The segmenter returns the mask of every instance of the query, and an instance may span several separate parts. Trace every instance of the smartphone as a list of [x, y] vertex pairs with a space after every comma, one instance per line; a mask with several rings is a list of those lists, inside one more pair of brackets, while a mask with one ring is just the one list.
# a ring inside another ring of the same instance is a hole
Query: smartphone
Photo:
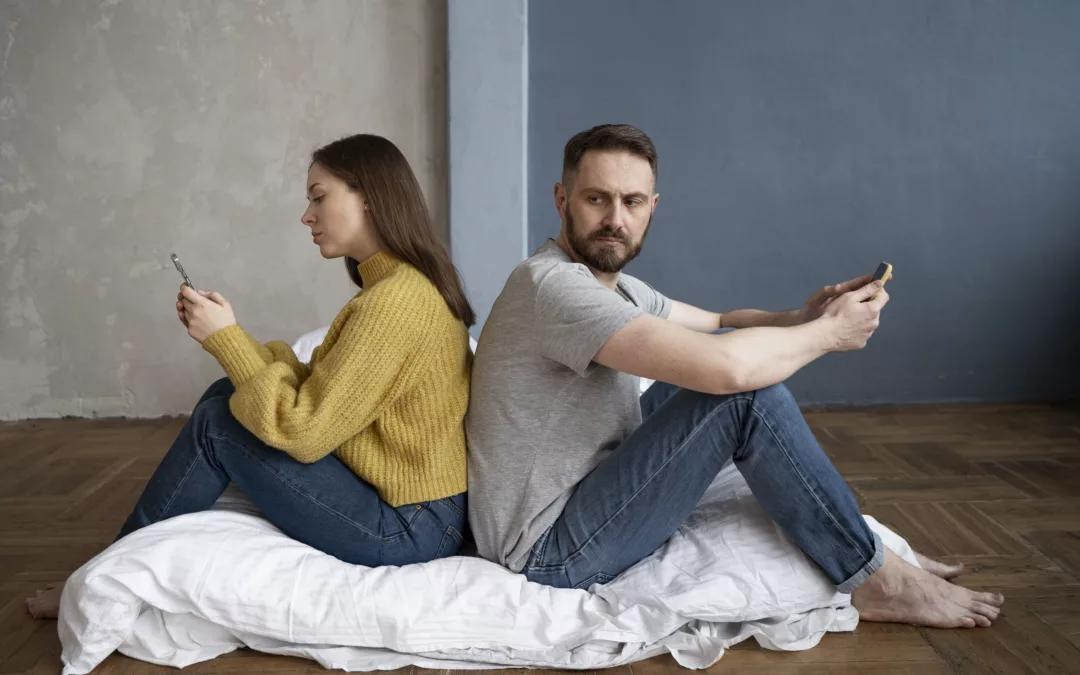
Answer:
[[171, 254], [171, 259], [174, 265], [183, 278], [185, 283], [194, 290], [197, 290], [191, 282], [179, 260], [178, 256], [174, 253]]
[[[880, 280], [886, 282], [891, 278], [893, 270], [892, 265], [886, 262], [881, 262], [873, 275], [872, 282]], [[867, 301], [875, 299], [880, 292], [880, 288], [869, 300]]]

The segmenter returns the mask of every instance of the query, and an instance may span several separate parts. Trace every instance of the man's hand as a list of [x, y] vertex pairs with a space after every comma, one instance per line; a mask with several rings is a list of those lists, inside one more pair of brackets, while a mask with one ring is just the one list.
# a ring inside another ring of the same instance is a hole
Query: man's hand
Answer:
[[797, 325], [818, 319], [823, 315], [828, 306], [841, 296], [845, 294], [863, 287], [871, 281], [873, 275], [866, 275], [836, 285], [824, 287], [813, 294], [797, 312]]
[[[848, 351], [862, 349], [878, 326], [880, 321], [880, 313], [889, 300], [889, 294], [884, 290], [882, 281], [876, 281], [834, 298], [826, 305], [821, 318], [831, 341], [830, 351]], [[875, 293], [879, 293], [875, 299], [869, 300]]]
[[189, 336], [201, 344], [213, 333], [228, 326], [237, 324], [231, 305], [219, 292], [195, 291], [190, 286], [182, 284], [178, 298], [177, 309], [180, 320], [187, 327]]

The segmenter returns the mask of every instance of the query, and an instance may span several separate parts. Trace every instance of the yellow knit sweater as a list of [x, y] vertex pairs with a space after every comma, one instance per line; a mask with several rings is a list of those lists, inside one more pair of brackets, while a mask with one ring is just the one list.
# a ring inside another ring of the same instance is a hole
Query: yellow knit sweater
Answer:
[[392, 506], [435, 500], [464, 492], [467, 488], [466, 451], [463, 419], [468, 405], [471, 358], [467, 328], [453, 314], [433, 284], [417, 269], [383, 250], [359, 265], [365, 287], [338, 313], [323, 342], [313, 353], [310, 364], [301, 364], [287, 343], [275, 341], [262, 345], [236, 324], [214, 332], [202, 346], [219, 361], [236, 388], [229, 407], [239, 422], [264, 442], [287, 453], [300, 462], [311, 463], [333, 453]]

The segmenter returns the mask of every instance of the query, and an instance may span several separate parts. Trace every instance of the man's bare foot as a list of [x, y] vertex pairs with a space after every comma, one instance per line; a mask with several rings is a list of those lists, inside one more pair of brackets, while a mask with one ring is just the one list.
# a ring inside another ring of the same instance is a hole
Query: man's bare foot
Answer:
[[852, 603], [860, 613], [860, 618], [867, 621], [905, 623], [938, 628], [989, 627], [998, 616], [1004, 600], [1002, 594], [977, 592], [950, 583], [932, 573], [910, 565], [886, 547], [884, 564], [851, 594]]
[[45, 588], [36, 592], [35, 596], [26, 599], [26, 604], [31, 615], [36, 619], [50, 619], [57, 618], [61, 596], [63, 588], [63, 584], [49, 584]]
[[922, 568], [928, 572], [943, 579], [948, 580], [961, 576], [964, 572], [964, 565], [960, 563], [953, 565], [945, 564], [927, 557], [915, 551], [916, 558]]

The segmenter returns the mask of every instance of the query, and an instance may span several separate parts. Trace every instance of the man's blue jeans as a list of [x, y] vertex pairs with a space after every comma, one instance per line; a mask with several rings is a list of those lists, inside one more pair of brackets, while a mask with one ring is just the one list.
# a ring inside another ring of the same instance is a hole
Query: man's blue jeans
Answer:
[[221, 496], [230, 482], [235, 482], [271, 521], [288, 536], [349, 563], [370, 566], [410, 564], [455, 555], [460, 548], [466, 525], [467, 506], [465, 493], [435, 501], [393, 507], [381, 500], [374, 488], [361, 479], [332, 454], [312, 464], [302, 464], [284, 452], [267, 445], [242, 426], [229, 411], [228, 401], [235, 388], [227, 378], [217, 381], [206, 391], [147, 485], [117, 538], [140, 528], [171, 517], [206, 510]]
[[557, 521], [536, 541], [523, 572], [530, 580], [556, 587], [587, 588], [596, 583], [604, 584], [659, 548], [689, 516], [721, 469], [732, 459], [758, 501], [785, 532], [843, 592], [849, 593], [879, 568], [885, 558], [881, 539], [867, 525], [849, 488], [816, 441], [789, 390], [782, 384], [751, 392], [728, 395], [704, 394], [657, 382], [641, 398], [643, 423], [580, 483]]

